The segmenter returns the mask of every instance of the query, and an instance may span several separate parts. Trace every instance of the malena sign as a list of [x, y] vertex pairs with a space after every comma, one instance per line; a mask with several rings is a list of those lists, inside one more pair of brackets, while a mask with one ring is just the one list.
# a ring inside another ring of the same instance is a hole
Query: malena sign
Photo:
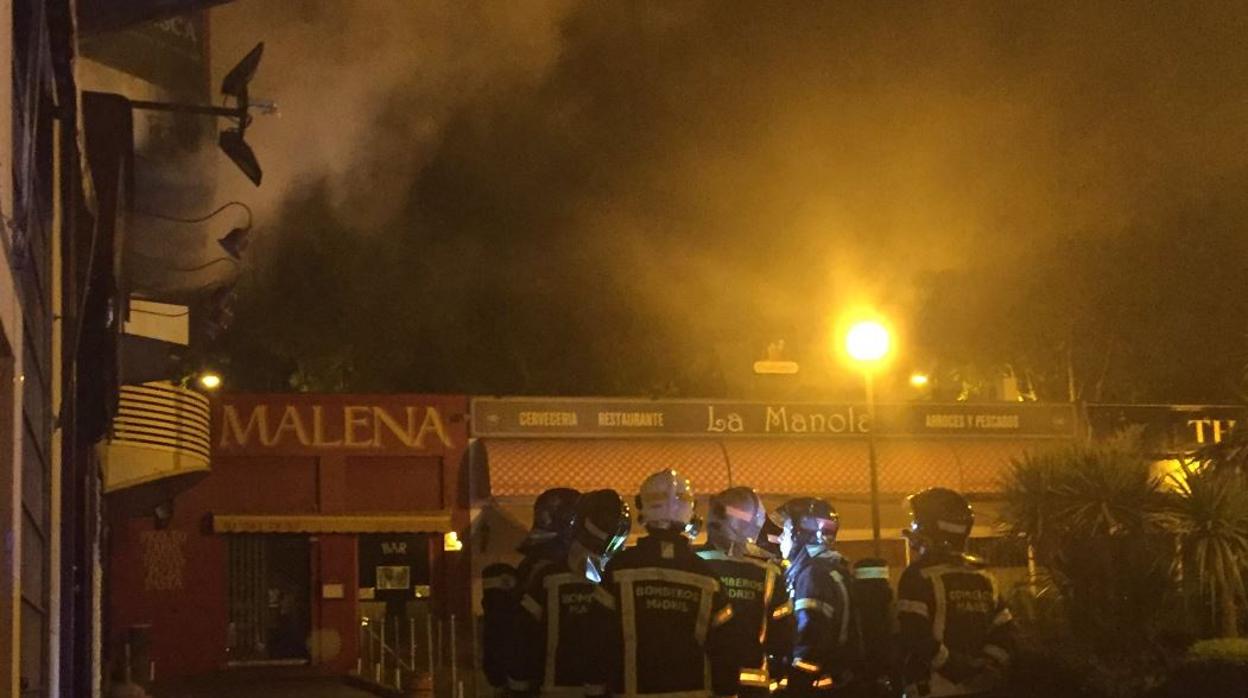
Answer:
[[311, 395], [274, 396], [223, 396], [214, 410], [214, 447], [218, 453], [301, 453], [334, 451], [436, 454], [464, 446], [464, 405], [462, 400], [437, 396], [365, 396]]

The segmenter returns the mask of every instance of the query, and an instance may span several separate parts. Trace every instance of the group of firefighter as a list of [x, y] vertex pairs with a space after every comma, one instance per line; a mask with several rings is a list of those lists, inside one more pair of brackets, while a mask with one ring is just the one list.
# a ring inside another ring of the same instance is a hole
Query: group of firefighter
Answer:
[[912, 524], [903, 532], [913, 553], [894, 596], [884, 560], [869, 559], [853, 564], [835, 550], [839, 515], [826, 499], [798, 497], [769, 513], [753, 488], [733, 487], [711, 497], [706, 523], [707, 544], [692, 545], [700, 526], [690, 482], [670, 469], [646, 477], [636, 496], [637, 518], [646, 534], [626, 549], [633, 514], [627, 501], [613, 489], [581, 493], [564, 487], [545, 491], [535, 502], [533, 527], [519, 550], [524, 557], [517, 567], [499, 563], [483, 569], [484, 668], [498, 694], [512, 698], [556, 696], [643, 698], [767, 697], [916, 696], [990, 695], [1000, 691], [1013, 646], [1013, 623], [992, 575], [965, 551], [974, 518], [968, 500], [953, 490], [933, 487], [908, 497]]

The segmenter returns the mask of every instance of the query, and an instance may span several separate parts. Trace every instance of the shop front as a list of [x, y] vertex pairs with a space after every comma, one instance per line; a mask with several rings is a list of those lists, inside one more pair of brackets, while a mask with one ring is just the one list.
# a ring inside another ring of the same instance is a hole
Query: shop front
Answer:
[[[306, 667], [313, 672], [360, 675], [380, 683], [409, 685], [457, 654], [446, 638], [456, 635], [450, 625], [468, 617], [467, 564], [456, 534], [468, 529], [468, 512], [459, 492], [458, 467], [467, 441], [466, 398], [417, 395], [226, 395], [212, 405], [211, 470], [199, 483], [144, 515], [111, 520], [109, 613], [114, 657], [130, 656], [131, 675], [161, 682], [233, 668], [268, 666]], [[137, 666], [134, 657], [141, 650], [144, 662]]]
[[1074, 406], [1012, 403], [948, 404], [920, 403], [877, 405], [874, 425], [866, 404], [835, 404], [537, 398], [474, 398], [470, 454], [475, 512], [473, 564], [477, 571], [494, 562], [515, 562], [514, 549], [529, 522], [533, 498], [546, 487], [565, 486], [586, 490], [610, 486], [631, 499], [646, 474], [673, 467], [689, 478], [699, 497], [699, 513], [706, 514], [706, 497], [732, 485], [751, 485], [771, 508], [794, 496], [815, 495], [831, 499], [841, 516], [840, 549], [854, 560], [875, 555], [870, 472], [872, 447], [877, 465], [881, 553], [896, 580], [908, 557], [901, 531], [908, 523], [905, 496], [930, 486], [952, 487], [969, 494], [978, 515], [971, 546], [993, 564], [1021, 577], [1027, 566], [1026, 552], [1002, 543], [994, 525], [1001, 507], [1000, 483], [1013, 458], [1072, 445], [1081, 431]]

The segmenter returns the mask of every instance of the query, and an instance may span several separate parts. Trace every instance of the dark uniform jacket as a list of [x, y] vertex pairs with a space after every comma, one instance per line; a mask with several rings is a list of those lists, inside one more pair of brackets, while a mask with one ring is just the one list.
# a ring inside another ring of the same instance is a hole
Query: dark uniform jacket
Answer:
[[696, 551], [716, 574], [733, 611], [733, 617], [723, 627], [727, 655], [738, 669], [739, 687], [768, 690], [772, 679], [767, 656], [779, 653], [787, 654], [786, 637], [790, 635], [785, 626], [790, 622], [792, 610], [782, 572], [778, 565], [761, 556], [730, 557], [712, 546], [704, 546]]
[[790, 693], [798, 696], [837, 689], [847, 684], [851, 678], [851, 669], [858, 660], [859, 646], [858, 629], [853, 621], [851, 591], [851, 573], [845, 560], [840, 554], [822, 547], [807, 546], [792, 560], [787, 576], [795, 620], [791, 667], [787, 683]]
[[516, 589], [518, 585], [516, 568], [504, 563], [495, 563], [485, 567], [482, 572], [483, 597], [482, 602], [483, 611], [482, 628], [483, 670], [491, 686], [497, 689], [505, 688], [507, 680], [507, 654], [510, 643]]
[[524, 586], [520, 591], [509, 674], [509, 685], [515, 693], [540, 693], [544, 695], [583, 695], [586, 686], [594, 677], [587, 663], [590, 656], [584, 649], [587, 645], [600, 640], [601, 632], [590, 613], [594, 586], [582, 575], [576, 575], [569, 569], [566, 560], [542, 560], [533, 565]]
[[734, 614], [714, 571], [695, 554], [687, 537], [678, 532], [653, 532], [636, 545], [617, 554], [606, 567], [602, 583], [595, 590], [594, 597], [603, 613], [606, 636], [600, 663], [614, 695], [628, 697], [696, 698], [712, 694], [729, 695], [735, 690], [737, 668], [727, 653], [723, 627]]
[[520, 640], [520, 632], [531, 634], [535, 632], [530, 624], [523, 621], [531, 615], [520, 605], [527, 592], [544, 574], [546, 569], [552, 566], [566, 565], [566, 547], [553, 539], [532, 544], [522, 548], [523, 558], [516, 568], [516, 586], [511, 595], [510, 606], [510, 624], [508, 628], [508, 639], [504, 657], [505, 668], [507, 675], [507, 687], [510, 692], [518, 694], [535, 693], [541, 688], [540, 682], [535, 684], [533, 677], [527, 675], [532, 661]]
[[995, 690], [1013, 650], [1013, 625], [1010, 613], [998, 591], [995, 578], [972, 559], [960, 554], [938, 554], [923, 556], [907, 568], [900, 579], [897, 604], [904, 678], [908, 691], [918, 695], [945, 696], [969, 695]]

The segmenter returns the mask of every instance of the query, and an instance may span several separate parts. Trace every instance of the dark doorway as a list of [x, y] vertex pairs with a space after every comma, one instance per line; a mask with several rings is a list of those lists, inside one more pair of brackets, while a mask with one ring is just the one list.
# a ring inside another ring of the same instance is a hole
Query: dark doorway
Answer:
[[434, 640], [442, 631], [431, 612], [431, 558], [442, 542], [441, 536], [425, 534], [367, 534], [359, 537], [359, 608], [361, 624], [361, 666], [363, 671], [387, 681], [396, 668], [401, 674], [428, 674], [433, 664]]
[[231, 663], [298, 663], [309, 659], [308, 641], [310, 630], [310, 545], [307, 536], [239, 535], [230, 537], [229, 602], [230, 612], [228, 650]]

